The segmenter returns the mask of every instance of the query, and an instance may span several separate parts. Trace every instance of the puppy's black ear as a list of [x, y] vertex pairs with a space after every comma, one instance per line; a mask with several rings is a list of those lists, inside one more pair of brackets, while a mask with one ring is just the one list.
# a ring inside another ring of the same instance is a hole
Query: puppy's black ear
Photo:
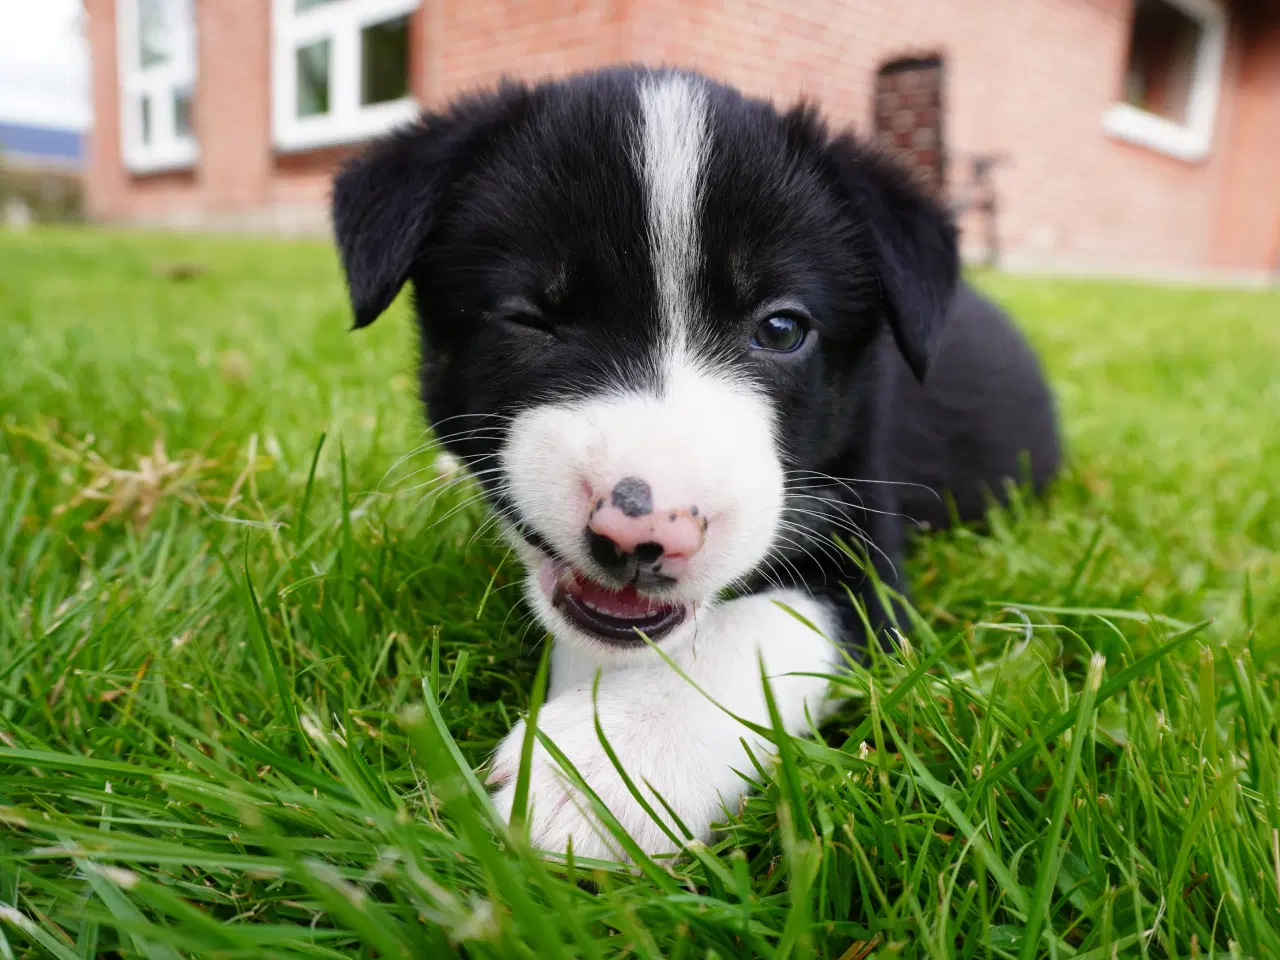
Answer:
[[439, 165], [434, 146], [438, 136], [427, 117], [417, 126], [388, 136], [348, 163], [333, 181], [332, 220], [357, 328], [370, 324], [387, 308], [404, 285], [424, 239], [432, 226], [439, 193]]
[[384, 137], [346, 165], [334, 180], [332, 203], [333, 226], [347, 283], [357, 329], [373, 322], [390, 305], [409, 278], [427, 238], [436, 225], [453, 182], [473, 160], [477, 142], [524, 92], [523, 88], [505, 84], [494, 95], [459, 100], [445, 113], [426, 113], [416, 124]]
[[837, 139], [832, 145], [846, 188], [852, 188], [854, 208], [872, 248], [887, 317], [898, 347], [917, 379], [923, 380], [935, 356], [959, 275], [957, 232], [950, 214], [911, 179], [911, 175], [894, 161], [857, 144], [848, 136]]

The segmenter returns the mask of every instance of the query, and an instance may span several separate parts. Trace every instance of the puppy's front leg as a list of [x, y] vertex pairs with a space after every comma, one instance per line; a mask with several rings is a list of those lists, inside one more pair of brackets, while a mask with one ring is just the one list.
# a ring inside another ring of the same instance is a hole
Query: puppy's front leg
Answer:
[[[680, 832], [652, 791], [658, 791], [696, 838], [706, 841], [725, 807], [733, 811], [749, 786], [736, 771], [752, 771], [741, 741], [745, 739], [758, 759], [766, 763], [773, 747], [713, 704], [650, 649], [613, 665], [602, 663], [597, 702], [601, 728], [629, 777], [675, 836]], [[770, 725], [756, 654], [762, 656], [785, 730], [798, 735], [808, 730], [806, 713], [817, 722], [827, 706], [827, 681], [793, 673], [829, 673], [838, 668], [836, 619], [828, 605], [797, 591], [772, 591], [722, 603], [699, 616], [694, 633], [667, 653], [693, 681], [728, 711], [758, 724]], [[541, 708], [538, 727], [557, 745], [629, 834], [649, 854], [672, 852], [678, 847], [633, 797], [602, 746], [595, 730], [591, 679], [584, 670], [567, 684], [556, 683], [557, 693]], [[538, 744], [532, 758], [529, 821], [535, 847], [563, 853], [571, 838], [574, 855], [602, 859], [624, 859], [617, 842], [598, 822], [587, 799], [571, 786], [553, 759]], [[495, 754], [491, 780], [502, 783], [493, 800], [504, 818], [510, 815], [525, 726], [521, 720]], [[823, 632], [819, 635], [774, 602], [784, 603]]]

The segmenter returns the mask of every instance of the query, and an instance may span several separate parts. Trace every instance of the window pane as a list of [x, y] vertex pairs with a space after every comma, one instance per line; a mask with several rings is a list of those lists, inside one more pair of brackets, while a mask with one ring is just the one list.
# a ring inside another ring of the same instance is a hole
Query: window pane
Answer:
[[191, 124], [192, 90], [188, 87], [176, 89], [173, 94], [174, 98], [174, 133], [176, 138], [185, 138], [191, 136]]
[[408, 71], [409, 17], [402, 17], [368, 26], [361, 31], [361, 104], [368, 105], [399, 99], [408, 94]]
[[150, 145], [152, 138], [151, 103], [150, 97], [144, 95], [140, 99], [139, 105], [140, 109], [140, 126], [141, 140], [144, 145]]
[[1204, 30], [1202, 25], [1168, 0], [1138, 0], [1135, 10], [1125, 80], [1124, 99], [1132, 105], [1179, 123], [1186, 123], [1197, 52]]
[[140, 66], [144, 68], [167, 62], [175, 56], [179, 23], [180, 18], [190, 12], [186, 5], [187, 0], [137, 0], [139, 58]]
[[297, 116], [302, 117], [327, 114], [329, 110], [329, 64], [330, 40], [323, 40], [298, 49], [296, 54], [297, 80]]

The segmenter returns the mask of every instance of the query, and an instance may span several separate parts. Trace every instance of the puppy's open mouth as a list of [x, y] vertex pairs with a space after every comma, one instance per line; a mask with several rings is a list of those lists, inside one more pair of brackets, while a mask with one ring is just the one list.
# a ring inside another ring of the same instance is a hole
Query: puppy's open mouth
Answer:
[[683, 602], [671, 602], [641, 595], [632, 584], [619, 589], [601, 584], [586, 577], [566, 564], [549, 560], [544, 562], [539, 572], [540, 585], [554, 607], [578, 629], [602, 641], [618, 645], [643, 645], [640, 633], [655, 642], [668, 634], [685, 621], [691, 611], [691, 605]]

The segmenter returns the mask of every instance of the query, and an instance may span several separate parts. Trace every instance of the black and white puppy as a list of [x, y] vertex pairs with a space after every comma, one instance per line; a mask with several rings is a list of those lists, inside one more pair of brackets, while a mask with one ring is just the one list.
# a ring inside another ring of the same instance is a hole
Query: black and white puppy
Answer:
[[[763, 657], [786, 729], [802, 734], [826, 712], [826, 683], [812, 675], [840, 669], [839, 643], [856, 649], [868, 639], [848, 595], [862, 598], [877, 630], [888, 620], [860, 566], [832, 545], [833, 534], [863, 543], [882, 581], [899, 590], [905, 516], [941, 527], [951, 518], [934, 491], [950, 491], [962, 519], [977, 518], [1029, 454], [1032, 481], [1043, 485], [1059, 460], [1054, 408], [1035, 358], [1000, 312], [958, 281], [957, 236], [949, 217], [899, 170], [848, 135], [832, 136], [808, 106], [784, 112], [691, 72], [621, 68], [466, 98], [373, 146], [337, 177], [332, 214], [358, 327], [373, 322], [410, 281], [422, 334], [421, 393], [437, 436], [475, 473], [527, 567], [527, 599], [554, 639], [551, 688], [539, 723], [646, 851], [670, 850], [669, 838], [630, 795], [596, 737], [591, 691], [597, 670], [602, 728], [634, 783], [649, 785], [700, 838], [748, 789], [743, 739], [763, 758], [769, 748], [684, 681], [638, 635], [649, 637], [716, 701], [739, 716], [768, 725], [758, 662]], [[609, 858], [619, 853], [541, 747], [534, 756], [531, 787], [533, 840], [545, 849]], [[509, 811], [523, 724], [500, 747], [492, 765], [498, 808]]]

